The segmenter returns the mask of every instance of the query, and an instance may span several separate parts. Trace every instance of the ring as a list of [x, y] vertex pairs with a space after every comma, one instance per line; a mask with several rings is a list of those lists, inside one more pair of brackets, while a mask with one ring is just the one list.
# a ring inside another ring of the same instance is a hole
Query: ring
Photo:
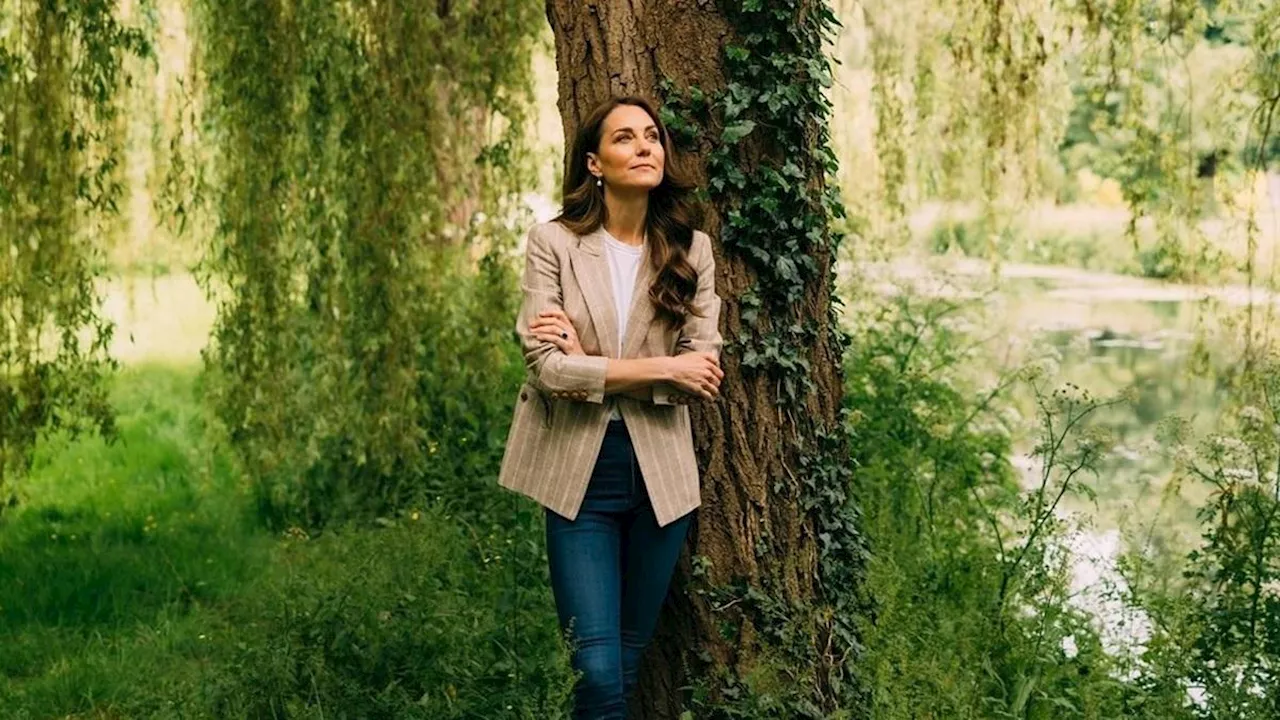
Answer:
[[562, 331], [559, 336], [563, 339], [567, 339], [569, 337], [568, 336], [567, 332]]

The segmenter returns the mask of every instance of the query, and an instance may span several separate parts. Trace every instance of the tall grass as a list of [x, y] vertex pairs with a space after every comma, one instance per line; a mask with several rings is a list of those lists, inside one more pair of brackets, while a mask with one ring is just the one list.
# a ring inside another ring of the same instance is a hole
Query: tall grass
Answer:
[[24, 504], [5, 516], [0, 532], [0, 702], [4, 718], [87, 717], [514, 717], [562, 717], [572, 680], [543, 574], [541, 514], [495, 487], [492, 506], [507, 514], [462, 522], [442, 506], [426, 505], [371, 525], [348, 525], [312, 538], [297, 530], [276, 536], [260, 528], [250, 487], [236, 478], [227, 451], [213, 443], [199, 397], [200, 379], [194, 368], [153, 365], [128, 368], [117, 377], [112, 400], [119, 411], [120, 441], [50, 437], [41, 445]]

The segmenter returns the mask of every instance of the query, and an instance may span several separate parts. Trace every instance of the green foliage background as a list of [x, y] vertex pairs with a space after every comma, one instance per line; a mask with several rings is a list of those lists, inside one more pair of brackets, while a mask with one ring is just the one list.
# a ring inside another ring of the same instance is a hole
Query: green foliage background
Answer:
[[17, 484], [26, 473], [38, 434], [46, 428], [94, 429], [109, 435], [113, 430], [104, 381], [114, 366], [106, 351], [112, 328], [101, 317], [94, 281], [103, 260], [99, 238], [112, 226], [122, 188], [118, 169], [122, 152], [119, 128], [121, 58], [151, 53], [146, 34], [118, 23], [109, 0], [84, 0], [59, 4], [7, 2], [0, 3], [0, 233], [5, 239], [0, 258], [0, 513], [16, 500]]
[[[567, 717], [571, 679], [544, 578], [540, 514], [492, 486], [521, 365], [511, 337], [518, 235], [531, 222], [517, 195], [548, 179], [534, 161], [531, 58], [545, 34], [539, 3], [212, 2], [0, 0], [0, 538], [0, 705], [15, 717]], [[832, 717], [923, 718], [1271, 718], [1277, 715], [1280, 554], [1275, 367], [1262, 310], [1200, 340], [1187, 371], [1225, 400], [1206, 437], [1189, 418], [1166, 417], [1149, 459], [1170, 462], [1169, 493], [1200, 486], [1199, 539], [1190, 554], [1148, 543], [1126, 553], [1118, 597], [1151, 621], [1147, 642], [1115, 653], [1091, 616], [1073, 604], [1063, 503], [1096, 501], [1124, 401], [1056, 383], [1052, 357], [1005, 369], [980, 351], [982, 313], [954, 300], [882, 295], [856, 277], [844, 299], [846, 414], [821, 447], [804, 449], [805, 498], [824, 510], [824, 605], [789, 609], [761, 588], [732, 588], [779, 650], [741, 677], [710, 678], [731, 701], [711, 706], [695, 687], [694, 716], [760, 718], [811, 711], [813, 678], [845, 682]], [[723, 7], [756, 33], [725, 52], [737, 83], [726, 96], [671, 98], [668, 121], [687, 137], [728, 118], [713, 164], [712, 195], [732, 203], [730, 250], [757, 258], [761, 287], [744, 301], [760, 321], [741, 348], [746, 365], [783, 381], [792, 400], [810, 391], [801, 353], [817, 330], [776, 323], [814, 270], [808, 255], [842, 245], [858, 261], [910, 247], [913, 213], [932, 202], [963, 209], [922, 233], [935, 251], [1108, 269], [1161, 278], [1270, 284], [1265, 211], [1249, 193], [1280, 150], [1280, 5], [1253, 0], [1138, 0], [1123, 2], [837, 2], [839, 69], [821, 67], [824, 16], [790, 24], [781, 5], [745, 1]], [[196, 257], [195, 271], [218, 312], [202, 368], [141, 365], [115, 372], [101, 281], [115, 273], [172, 267]], [[140, 181], [156, 194], [158, 256], [118, 263], [137, 180], [127, 160], [136, 130], [123, 108], [148, 72], [161, 72], [176, 6], [191, 23], [190, 67], [142, 134], [155, 163]], [[733, 148], [753, 132], [804, 148], [821, 172], [839, 172], [844, 194], [814, 193], [796, 163], [748, 176]], [[1118, 235], [1028, 221], [1029, 206], [1095, 202], [1111, 186], [1126, 214]], [[829, 80], [836, 152], [767, 118], [825, 116]], [[1029, 486], [1011, 461], [1028, 435], [1042, 470]], [[816, 661], [810, 627], [832, 634], [846, 662]], [[1146, 396], [1134, 415], [1149, 421], [1168, 407]], [[857, 526], [870, 547], [842, 544]]]
[[[445, 3], [426, 13], [418, 4], [256, 2], [196, 4], [197, 42], [208, 91], [200, 146], [211, 154], [184, 167], [205, 169], [184, 186], [209, 189], [196, 195], [216, 228], [198, 271], [211, 291], [221, 291], [219, 317], [205, 358], [215, 378], [211, 396], [245, 467], [258, 486], [260, 511], [274, 527], [377, 514], [443, 491], [471, 467], [488, 462], [508, 410], [499, 390], [510, 386], [514, 370], [500, 319], [514, 314], [512, 269], [506, 258], [518, 228], [527, 222], [510, 197], [529, 175], [522, 134], [530, 92], [530, 63], [537, 3]], [[476, 269], [470, 262], [477, 252], [490, 254]], [[455, 457], [440, 456], [441, 446], [459, 449]], [[478, 406], [470, 398], [494, 398]]]

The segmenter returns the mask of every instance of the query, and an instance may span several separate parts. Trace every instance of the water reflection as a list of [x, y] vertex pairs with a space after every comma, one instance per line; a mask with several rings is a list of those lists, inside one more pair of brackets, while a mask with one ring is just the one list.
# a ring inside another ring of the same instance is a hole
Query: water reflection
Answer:
[[[1122, 600], [1127, 588], [1115, 565], [1126, 546], [1136, 544], [1172, 562], [1182, 557], [1199, 539], [1195, 509], [1202, 504], [1209, 490], [1198, 483], [1177, 483], [1170, 450], [1161, 444], [1161, 423], [1172, 416], [1185, 417], [1196, 434], [1210, 431], [1228, 400], [1229, 377], [1240, 353], [1239, 335], [1230, 324], [1250, 300], [1274, 304], [1273, 296], [1245, 289], [1179, 286], [1114, 275], [1032, 266], [992, 267], [964, 261], [943, 271], [928, 263], [902, 262], [864, 267], [858, 282], [884, 293], [946, 298], [972, 306], [967, 319], [987, 341], [985, 360], [964, 369], [977, 384], [991, 386], [1001, 373], [1044, 357], [1056, 371], [1049, 389], [1070, 381], [1099, 399], [1125, 394], [1132, 400], [1099, 409], [1090, 423], [1106, 429], [1114, 444], [1094, 476], [1083, 478], [1095, 495], [1067, 495], [1057, 512], [1072, 530], [1055, 546], [1072, 557], [1072, 603], [1094, 615], [1105, 646], [1113, 653], [1140, 653], [1150, 629], [1145, 615]], [[1029, 384], [1019, 384], [1010, 399], [1023, 420], [1015, 430], [1016, 455], [1011, 460], [1028, 489], [1040, 486], [1042, 468], [1030, 452], [1039, 439], [1036, 400]]]

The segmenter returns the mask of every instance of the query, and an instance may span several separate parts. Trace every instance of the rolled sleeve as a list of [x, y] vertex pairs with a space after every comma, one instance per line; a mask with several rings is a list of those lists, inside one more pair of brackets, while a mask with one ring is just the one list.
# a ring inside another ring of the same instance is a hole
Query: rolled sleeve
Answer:
[[[697, 288], [692, 305], [696, 313], [688, 313], [680, 330], [674, 355], [692, 352], [711, 352], [719, 360], [724, 341], [718, 327], [722, 301], [715, 291], [715, 260], [709, 236], [700, 231], [695, 231], [690, 256], [697, 273]], [[654, 404], [667, 405], [683, 404], [689, 396], [670, 383], [660, 382], [653, 385], [652, 395]]]
[[525, 268], [522, 280], [522, 301], [515, 328], [522, 346], [524, 360], [531, 382], [541, 390], [550, 393], [586, 394], [586, 402], [603, 403], [606, 371], [608, 358], [599, 356], [567, 355], [554, 344], [537, 338], [530, 332], [530, 326], [540, 312], [550, 309], [563, 310], [563, 299], [560, 281], [560, 258], [550, 244], [546, 224], [534, 225], [527, 235]]
[[673, 386], [665, 382], [659, 382], [652, 385], [652, 403], [660, 405], [674, 405], [678, 403], [673, 398], [674, 394], [677, 392]]

